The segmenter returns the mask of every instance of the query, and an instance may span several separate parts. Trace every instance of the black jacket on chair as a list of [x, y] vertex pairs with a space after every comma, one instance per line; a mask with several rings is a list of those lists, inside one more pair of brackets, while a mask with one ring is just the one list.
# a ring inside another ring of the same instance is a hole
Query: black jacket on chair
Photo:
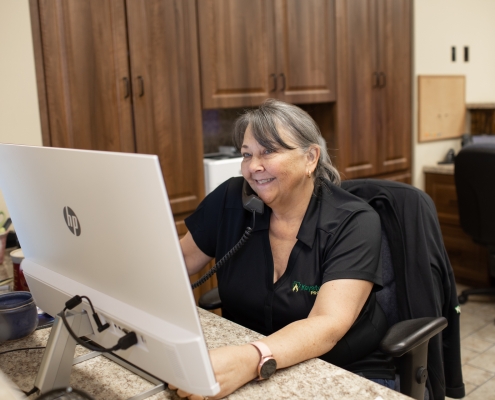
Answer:
[[465, 394], [461, 366], [460, 343], [460, 311], [453, 272], [445, 249], [434, 203], [427, 194], [412, 186], [392, 181], [369, 179], [357, 179], [341, 182], [344, 189], [368, 202], [380, 215], [382, 227], [388, 238], [395, 276], [396, 291], [402, 295], [397, 296], [397, 304], [400, 320], [425, 317], [445, 317], [448, 321], [448, 327], [430, 340], [428, 350], [428, 384], [435, 400], [445, 399], [445, 395], [454, 398], [462, 398]]

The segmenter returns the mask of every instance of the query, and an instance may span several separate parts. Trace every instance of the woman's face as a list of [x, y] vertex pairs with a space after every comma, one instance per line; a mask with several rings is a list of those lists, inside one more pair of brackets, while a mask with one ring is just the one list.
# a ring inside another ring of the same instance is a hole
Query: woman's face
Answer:
[[[313, 172], [316, 166], [319, 155], [319, 148], [315, 147], [306, 152], [299, 148], [291, 150], [280, 147], [273, 151], [267, 150], [254, 139], [250, 125], [245, 133], [241, 151], [243, 158], [241, 170], [243, 176], [265, 204], [273, 209], [278, 207], [282, 210], [294, 204], [303, 196], [313, 192], [313, 180], [307, 177], [307, 171]], [[291, 140], [283, 128], [277, 128], [283, 141], [292, 147], [296, 147], [295, 143]]]

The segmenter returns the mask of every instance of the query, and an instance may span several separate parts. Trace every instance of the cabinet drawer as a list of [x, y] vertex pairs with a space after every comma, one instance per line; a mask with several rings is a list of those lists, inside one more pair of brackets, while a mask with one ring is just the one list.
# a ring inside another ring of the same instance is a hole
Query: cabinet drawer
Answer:
[[475, 286], [490, 286], [490, 279], [488, 265], [488, 251], [486, 247], [474, 243], [470, 237], [458, 226], [446, 224], [441, 224], [442, 232], [445, 246], [453, 269], [456, 281], [462, 283]]
[[465, 233], [460, 226], [459, 219], [457, 197], [454, 174], [425, 173], [425, 191], [433, 200], [436, 206], [446, 250], [448, 254], [454, 273], [457, 282], [476, 287], [489, 286], [491, 279], [489, 275], [488, 260], [488, 251], [485, 247], [474, 243], [470, 236]]
[[458, 205], [454, 177], [453, 175], [439, 174], [427, 174], [425, 176], [425, 187], [426, 191], [432, 198], [436, 206], [439, 219], [441, 223], [448, 223], [456, 225], [459, 225]]

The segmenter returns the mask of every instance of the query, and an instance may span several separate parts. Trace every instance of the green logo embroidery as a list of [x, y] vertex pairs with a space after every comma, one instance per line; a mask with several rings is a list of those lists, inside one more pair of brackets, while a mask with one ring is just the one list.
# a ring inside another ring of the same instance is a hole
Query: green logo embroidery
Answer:
[[304, 291], [308, 292], [312, 295], [317, 295], [318, 292], [320, 288], [320, 286], [316, 285], [311, 286], [305, 285], [300, 282], [296, 281], [294, 281], [292, 285], [292, 291], [295, 292]]
[[461, 308], [459, 305], [455, 307], [455, 311], [459, 314], [461, 313]]

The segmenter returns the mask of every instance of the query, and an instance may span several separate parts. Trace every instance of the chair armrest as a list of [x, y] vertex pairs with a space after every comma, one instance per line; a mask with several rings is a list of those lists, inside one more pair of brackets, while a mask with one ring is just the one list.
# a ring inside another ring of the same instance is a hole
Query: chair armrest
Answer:
[[199, 307], [208, 310], [212, 310], [217, 309], [222, 307], [222, 304], [217, 287], [215, 287], [202, 295], [199, 300], [198, 303]]
[[387, 332], [380, 344], [380, 350], [394, 357], [400, 357], [406, 353], [427, 341], [445, 328], [448, 324], [446, 318], [442, 317], [426, 317], [402, 321], [392, 326]]

